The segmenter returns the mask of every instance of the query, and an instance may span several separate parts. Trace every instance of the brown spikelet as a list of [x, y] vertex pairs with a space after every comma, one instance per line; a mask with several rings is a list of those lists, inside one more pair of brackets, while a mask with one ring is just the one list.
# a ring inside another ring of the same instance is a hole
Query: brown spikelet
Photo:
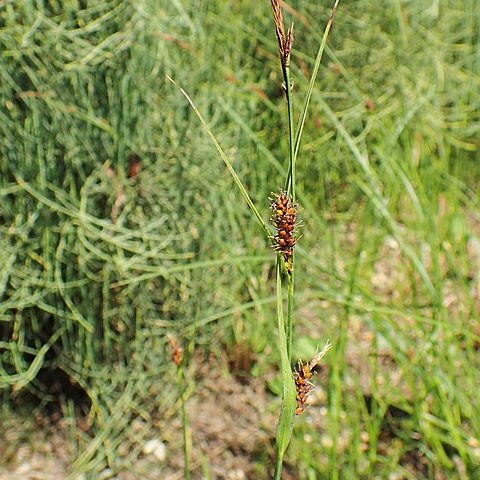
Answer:
[[287, 33], [285, 33], [285, 29], [283, 15], [280, 0], [271, 0], [277, 39], [279, 47], [279, 51], [282, 64], [283, 67], [288, 66], [290, 58], [290, 54], [292, 49], [293, 39], [293, 23], [289, 28]]
[[297, 402], [296, 415], [300, 415], [304, 410], [306, 401], [313, 387], [313, 385], [310, 380], [315, 372], [312, 363], [308, 363], [304, 364], [300, 359], [294, 373], [294, 377], [296, 388], [296, 400]]
[[296, 207], [292, 202], [286, 192], [282, 192], [273, 195], [271, 206], [273, 213], [271, 220], [276, 228], [277, 232], [274, 238], [274, 247], [284, 258], [288, 273], [292, 273], [293, 264], [292, 260], [293, 256], [294, 248], [296, 244], [295, 229], [297, 222], [297, 216]]
[[178, 343], [176, 339], [170, 335], [168, 335], [168, 344], [170, 348], [171, 352], [171, 358], [174, 363], [179, 367], [182, 363], [183, 359], [183, 350], [182, 348]]
[[294, 37], [293, 34], [293, 27], [294, 27], [293, 23], [292, 23], [287, 32], [286, 38], [285, 41], [285, 53], [284, 51], [285, 59], [285, 65], [289, 65], [290, 56], [293, 44]]
[[284, 49], [285, 35], [283, 15], [279, 0], [271, 0], [272, 9], [273, 11], [274, 21], [279, 48], [280, 54], [283, 59], [284, 53]]
[[316, 372], [316, 368], [319, 362], [331, 347], [331, 343], [328, 340], [324, 348], [319, 352], [317, 352], [311, 361], [304, 364], [300, 359], [298, 362], [297, 367], [294, 372], [294, 379], [296, 387], [296, 400], [297, 402], [296, 415], [303, 413], [307, 399], [313, 388], [313, 383], [310, 381], [312, 377]]

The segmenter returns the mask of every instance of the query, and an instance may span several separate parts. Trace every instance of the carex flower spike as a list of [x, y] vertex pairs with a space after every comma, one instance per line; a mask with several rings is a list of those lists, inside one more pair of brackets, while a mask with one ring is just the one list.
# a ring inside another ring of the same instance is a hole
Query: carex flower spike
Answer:
[[320, 361], [325, 355], [331, 347], [331, 344], [328, 340], [327, 342], [322, 350], [317, 352], [310, 362], [303, 363], [300, 359], [294, 372], [294, 378], [296, 390], [296, 400], [297, 402], [296, 415], [300, 415], [304, 411], [306, 402], [313, 388], [313, 383], [311, 382], [312, 376], [316, 373], [317, 367]]
[[281, 191], [272, 195], [271, 202], [271, 209], [273, 213], [271, 220], [276, 229], [276, 234], [274, 237], [273, 247], [281, 254], [285, 262], [285, 266], [288, 273], [291, 274], [293, 267], [293, 256], [294, 250], [297, 240], [296, 236], [297, 218], [297, 208], [285, 191]]
[[277, 39], [279, 48], [279, 53], [283, 69], [289, 65], [291, 52], [293, 43], [293, 23], [285, 33], [285, 28], [281, 5], [280, 0], [271, 0]]

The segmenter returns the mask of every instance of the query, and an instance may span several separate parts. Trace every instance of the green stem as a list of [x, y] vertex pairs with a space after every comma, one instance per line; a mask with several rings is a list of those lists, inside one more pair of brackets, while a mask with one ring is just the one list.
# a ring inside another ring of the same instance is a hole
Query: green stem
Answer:
[[292, 169], [295, 164], [299, 149], [307, 113], [308, 111], [311, 98], [321, 62], [326, 45], [327, 39], [333, 23], [338, 6], [340, 0], [335, 0], [330, 17], [327, 22], [321, 42], [317, 54], [312, 74], [307, 91], [307, 93], [295, 137], [294, 143], [293, 160], [290, 165], [288, 175], [289, 179], [292, 175]]
[[293, 318], [294, 296], [294, 274], [293, 267], [294, 259], [292, 256], [292, 272], [288, 275], [287, 296], [287, 308], [286, 331], [286, 345], [288, 358], [291, 363], [291, 353], [293, 337]]
[[[292, 202], [295, 204], [296, 198], [296, 170], [295, 165], [296, 161], [295, 150], [295, 136], [293, 114], [293, 104], [290, 74], [290, 69], [288, 65], [283, 68], [286, 91], [286, 95], [288, 114], [289, 136], [289, 172], [286, 181], [286, 187], [287, 193], [291, 195]], [[294, 260], [292, 256], [292, 272], [288, 275], [287, 298], [286, 340], [286, 346], [288, 359], [291, 360], [291, 351], [293, 332], [293, 308], [294, 286], [294, 276], [293, 272]]]
[[282, 468], [284, 454], [289, 444], [293, 429], [295, 419], [296, 401], [296, 390], [290, 361], [288, 356], [286, 332], [286, 328], [283, 313], [282, 279], [283, 263], [283, 259], [278, 255], [276, 272], [277, 274], [277, 305], [278, 337], [281, 363], [282, 381], [283, 388], [282, 397], [282, 403], [278, 425], [276, 439], [276, 463], [274, 479], [280, 479]]
[[[289, 173], [287, 179], [287, 193], [290, 193], [293, 203], [295, 203], [296, 197], [295, 187], [296, 185], [295, 162], [295, 128], [293, 124], [293, 104], [290, 74], [290, 69], [287, 65], [284, 69], [284, 73], [286, 89], [288, 116], [288, 138], [290, 146], [290, 160]], [[293, 320], [293, 307], [294, 277], [293, 273], [294, 259], [292, 256], [292, 272], [288, 275], [287, 298], [287, 323], [285, 331], [287, 337], [286, 339], [286, 343], [288, 359], [290, 362], [292, 354]]]
[[290, 70], [289, 66], [285, 66], [283, 70], [284, 76], [286, 96], [288, 113], [289, 137], [289, 173], [286, 182], [286, 190], [291, 196], [292, 200], [295, 204], [296, 196], [295, 187], [296, 183], [295, 160], [295, 137], [294, 126], [293, 111], [292, 86], [290, 76]]
[[275, 470], [273, 480], [281, 480], [281, 476], [283, 465], [283, 455], [277, 455], [275, 466]]
[[185, 380], [182, 367], [178, 367], [177, 378], [179, 391], [181, 406], [182, 421], [183, 439], [184, 461], [184, 476], [185, 480], [190, 480], [189, 455], [188, 425], [187, 413], [186, 413], [184, 393], [184, 387], [183, 387]]

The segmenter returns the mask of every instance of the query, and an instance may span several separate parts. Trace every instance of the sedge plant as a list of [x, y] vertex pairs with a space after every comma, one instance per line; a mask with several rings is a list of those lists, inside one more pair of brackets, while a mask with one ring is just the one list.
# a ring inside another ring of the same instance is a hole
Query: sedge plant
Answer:
[[[282, 380], [282, 401], [276, 436], [276, 454], [274, 480], [281, 479], [284, 456], [291, 438], [296, 416], [302, 413], [312, 386], [311, 379], [319, 362], [331, 346], [328, 341], [325, 346], [309, 363], [299, 362], [296, 369], [292, 369], [292, 352], [294, 305], [294, 284], [295, 248], [298, 238], [298, 222], [296, 196], [296, 163], [308, 109], [327, 39], [333, 23], [340, 0], [335, 0], [321, 40], [301, 113], [296, 126], [293, 109], [293, 84], [291, 78], [290, 62], [294, 39], [293, 32], [293, 24], [285, 31], [281, 0], [271, 0], [272, 11], [279, 52], [287, 110], [289, 155], [288, 162], [288, 171], [283, 190], [277, 193], [273, 193], [271, 198], [272, 222], [276, 230], [275, 235], [271, 232], [229, 159], [204, 118], [187, 92], [182, 87], [177, 86], [189, 103], [230, 173], [237, 187], [249, 206], [266, 237], [277, 252], [276, 271], [277, 313], [278, 340], [280, 356], [280, 365]], [[286, 316], [284, 312], [284, 292], [286, 288]], [[176, 85], [175, 81], [167, 75], [168, 80]]]

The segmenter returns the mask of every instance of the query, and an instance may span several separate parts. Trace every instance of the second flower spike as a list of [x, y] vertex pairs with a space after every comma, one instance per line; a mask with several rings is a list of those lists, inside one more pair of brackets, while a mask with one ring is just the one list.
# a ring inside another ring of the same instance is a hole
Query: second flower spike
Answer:
[[297, 209], [286, 192], [282, 192], [273, 194], [271, 206], [273, 213], [271, 220], [276, 228], [276, 234], [274, 237], [274, 247], [284, 258], [287, 271], [290, 274], [293, 268], [293, 254], [296, 243]]

